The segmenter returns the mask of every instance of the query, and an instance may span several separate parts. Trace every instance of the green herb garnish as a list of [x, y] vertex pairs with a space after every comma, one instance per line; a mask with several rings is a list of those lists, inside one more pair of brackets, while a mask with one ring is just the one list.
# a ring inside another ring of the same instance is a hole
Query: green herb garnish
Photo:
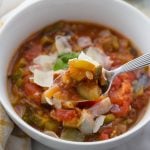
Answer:
[[53, 68], [54, 71], [67, 68], [68, 66], [68, 64], [63, 62], [61, 59], [57, 59], [55, 64]]
[[70, 52], [72, 53], [63, 53], [59, 55], [57, 61], [56, 59], [56, 63], [54, 65], [53, 69], [54, 71], [62, 69], [64, 69], [68, 68], [68, 63], [69, 59], [77, 58], [79, 54], [74, 52]]

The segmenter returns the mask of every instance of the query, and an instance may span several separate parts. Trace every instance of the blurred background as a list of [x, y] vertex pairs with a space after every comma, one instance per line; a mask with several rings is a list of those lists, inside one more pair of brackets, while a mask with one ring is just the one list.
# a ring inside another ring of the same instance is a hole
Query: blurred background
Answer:
[[150, 0], [124, 0], [130, 3], [141, 10], [142, 11], [150, 17]]

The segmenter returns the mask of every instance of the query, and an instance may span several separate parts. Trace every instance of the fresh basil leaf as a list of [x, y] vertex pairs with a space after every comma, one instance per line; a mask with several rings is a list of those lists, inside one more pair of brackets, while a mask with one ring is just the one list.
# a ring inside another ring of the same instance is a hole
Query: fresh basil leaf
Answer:
[[74, 52], [70, 53], [63, 53], [59, 55], [57, 60], [56, 61], [56, 62], [53, 68], [54, 71], [62, 69], [64, 69], [68, 68], [68, 63], [69, 59], [77, 58], [79, 54]]
[[73, 52], [71, 53], [63, 53], [58, 56], [64, 63], [68, 63], [69, 59], [77, 58], [79, 54], [77, 53]]
[[68, 64], [63, 62], [61, 59], [57, 59], [57, 60], [54, 66], [53, 65], [53, 70], [56, 71], [62, 69], [66, 69], [68, 66]]

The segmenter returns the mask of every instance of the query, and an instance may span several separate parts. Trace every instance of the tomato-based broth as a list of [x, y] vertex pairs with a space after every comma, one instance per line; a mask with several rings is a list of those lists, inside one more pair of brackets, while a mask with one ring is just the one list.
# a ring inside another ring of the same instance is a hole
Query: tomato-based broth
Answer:
[[28, 38], [18, 49], [13, 59], [16, 58], [10, 66], [8, 77], [8, 88], [11, 102], [17, 114], [27, 123], [38, 130], [53, 137], [74, 141], [85, 142], [106, 140], [122, 134], [128, 130], [136, 121], [141, 112], [147, 104], [150, 96], [150, 71], [148, 67], [131, 72], [121, 74], [115, 78], [107, 96], [102, 95], [107, 85], [107, 83], [102, 74], [102, 67], [103, 67], [109, 70], [116, 68], [125, 63], [139, 56], [137, 49], [133, 45], [130, 40], [110, 28], [90, 23], [59, 21], [46, 27]]

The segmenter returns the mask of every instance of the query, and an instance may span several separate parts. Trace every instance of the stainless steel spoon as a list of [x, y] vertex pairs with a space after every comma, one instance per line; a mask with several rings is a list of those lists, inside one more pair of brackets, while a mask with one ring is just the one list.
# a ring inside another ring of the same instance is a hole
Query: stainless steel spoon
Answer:
[[104, 77], [108, 84], [107, 83], [107, 87], [104, 88], [107, 90], [103, 91], [104, 95], [107, 95], [111, 87], [113, 81], [115, 77], [121, 73], [132, 71], [146, 66], [150, 65], [150, 53], [147, 53], [143, 55], [134, 59], [123, 65], [118, 68], [109, 71], [103, 68], [102, 71]]

